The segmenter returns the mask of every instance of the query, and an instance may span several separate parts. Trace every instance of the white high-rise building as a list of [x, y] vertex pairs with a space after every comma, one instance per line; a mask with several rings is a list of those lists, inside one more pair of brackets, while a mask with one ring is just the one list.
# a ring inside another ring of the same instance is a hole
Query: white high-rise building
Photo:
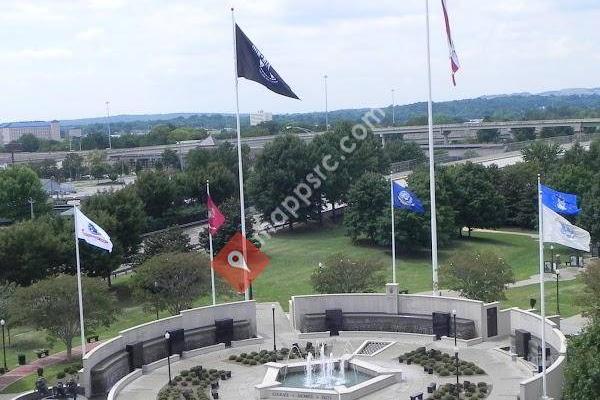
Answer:
[[253, 126], [259, 125], [261, 123], [268, 121], [272, 121], [273, 117], [272, 113], [268, 112], [263, 112], [265, 111], [261, 110], [256, 113], [251, 113], [250, 116], [250, 125]]
[[0, 127], [0, 143], [4, 145], [17, 140], [23, 136], [29, 134], [41, 139], [52, 140], [60, 140], [60, 121], [54, 120], [49, 122], [43, 121], [37, 121], [17, 122], [1, 124]]

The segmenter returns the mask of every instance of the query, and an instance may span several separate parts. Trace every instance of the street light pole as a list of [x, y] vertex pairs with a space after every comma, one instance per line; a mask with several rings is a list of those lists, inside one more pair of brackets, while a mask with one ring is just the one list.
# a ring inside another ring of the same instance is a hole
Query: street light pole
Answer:
[[110, 102], [108, 101], [105, 102], [106, 106], [107, 120], [108, 136], [109, 144], [109, 149], [112, 149], [111, 136], [110, 116], [110, 107], [109, 109]]
[[34, 218], [34, 212], [33, 205], [35, 202], [31, 197], [28, 200], [29, 205], [30, 203], [30, 216], [33, 221]]
[[328, 76], [326, 73], [324, 76], [324, 81], [325, 101], [325, 113], [326, 125], [325, 130], [327, 131], [329, 130], [328, 113], [328, 99], [327, 80]]
[[391, 89], [392, 101], [392, 125], [395, 125], [395, 98], [394, 93], [395, 95], [395, 90], [393, 89]]
[[551, 252], [551, 262], [550, 271], [553, 271], [554, 269], [554, 246], [552, 245], [550, 246]]
[[455, 354], [456, 382], [456, 392], [457, 396], [460, 392], [459, 387], [459, 358], [458, 354], [457, 337], [457, 331], [456, 314], [456, 310], [452, 310], [453, 319], [454, 337], [454, 350]]
[[556, 297], [557, 297], [556, 301], [556, 305], [557, 315], [560, 315], [559, 296], [559, 282], [560, 272], [557, 268], [555, 272], [556, 276]]
[[167, 331], [164, 336], [166, 341], [167, 351], [168, 372], [169, 381], [169, 385], [171, 385], [172, 381], [171, 376], [170, 355], [171, 351], [170, 340], [170, 333]]
[[2, 342], [3, 352], [4, 370], [5, 372], [8, 371], [6, 357], [5, 338], [5, 326], [6, 322], [3, 318], [1, 321], [0, 319], [0, 323], [2, 330]]
[[276, 351], [277, 351], [276, 342], [276, 336], [275, 317], [275, 308], [276, 308], [275, 304], [272, 304], [271, 309], [272, 307], [272, 317], [273, 335], [273, 350]]

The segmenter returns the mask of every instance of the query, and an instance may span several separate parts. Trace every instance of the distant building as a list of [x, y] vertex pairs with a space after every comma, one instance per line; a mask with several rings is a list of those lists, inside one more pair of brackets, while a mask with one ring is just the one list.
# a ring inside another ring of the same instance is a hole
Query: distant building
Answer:
[[80, 128], [72, 128], [68, 130], [68, 137], [71, 138], [80, 138], [83, 136], [82, 129]]
[[4, 145], [17, 140], [23, 136], [29, 134], [41, 139], [52, 140], [60, 140], [60, 122], [55, 120], [48, 122], [40, 121], [17, 122], [1, 124], [0, 127], [0, 143]]
[[259, 125], [261, 123], [274, 120], [273, 119], [273, 117], [272, 113], [266, 112], [265, 112], [261, 110], [256, 113], [251, 113], [250, 116], [250, 125], [253, 126]]

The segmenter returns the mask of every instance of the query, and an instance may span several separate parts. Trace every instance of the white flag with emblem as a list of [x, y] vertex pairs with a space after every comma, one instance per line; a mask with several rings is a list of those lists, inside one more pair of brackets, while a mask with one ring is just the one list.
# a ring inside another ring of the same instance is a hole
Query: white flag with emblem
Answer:
[[75, 206], [76, 230], [76, 234], [79, 239], [82, 239], [89, 244], [106, 250], [112, 253], [113, 245], [108, 234], [99, 226], [87, 217]]
[[544, 204], [543, 209], [543, 241], [549, 243], [557, 243], [572, 248], [588, 252], [590, 251], [590, 246], [591, 238], [589, 232], [572, 224], [566, 219], [546, 206]]

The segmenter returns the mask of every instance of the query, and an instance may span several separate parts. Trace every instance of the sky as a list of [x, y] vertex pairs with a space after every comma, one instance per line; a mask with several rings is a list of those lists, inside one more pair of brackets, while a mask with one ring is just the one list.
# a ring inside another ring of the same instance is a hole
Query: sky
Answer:
[[[105, 115], [105, 101], [110, 101], [111, 115], [179, 112], [235, 112], [231, 6], [235, 7], [235, 20], [302, 100], [281, 97], [252, 82], [241, 79], [239, 85], [240, 112], [269, 111], [277, 114], [325, 110], [323, 74], [327, 74], [329, 110], [390, 105], [393, 88], [397, 105], [427, 100], [425, 0], [231, 0], [1, 0], [0, 13], [0, 121], [66, 119]], [[434, 101], [470, 98], [488, 94], [535, 92], [565, 88], [600, 86], [600, 43], [597, 23], [600, 19], [600, 0], [447, 0], [455, 44], [461, 65], [455, 88], [452, 84], [440, 0], [430, 0], [432, 81]]]

